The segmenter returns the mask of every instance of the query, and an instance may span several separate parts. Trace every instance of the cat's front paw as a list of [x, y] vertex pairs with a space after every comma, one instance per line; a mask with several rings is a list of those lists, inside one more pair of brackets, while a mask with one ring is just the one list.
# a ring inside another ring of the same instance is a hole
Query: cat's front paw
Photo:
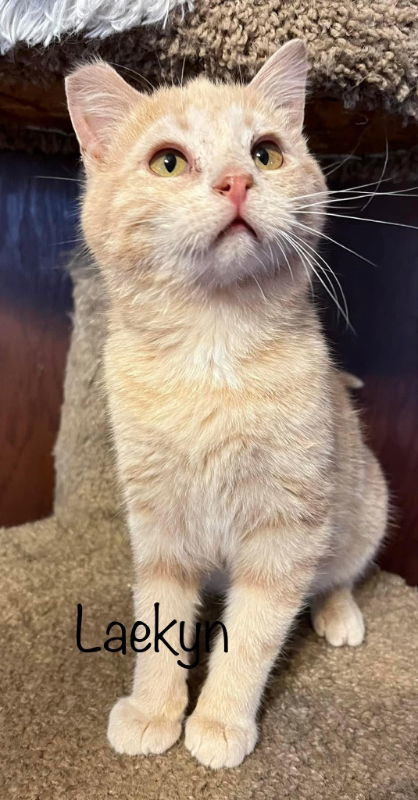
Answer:
[[161, 754], [170, 748], [179, 738], [181, 731], [181, 720], [174, 721], [162, 716], [150, 717], [142, 713], [131, 697], [126, 697], [120, 699], [113, 707], [110, 713], [107, 733], [109, 742], [117, 753], [131, 755], [138, 755]]
[[195, 712], [187, 721], [185, 731], [185, 746], [197, 760], [205, 766], [217, 769], [224, 767], [237, 767], [249, 753], [253, 750], [257, 740], [257, 728], [255, 722], [251, 721], [238, 725], [224, 723], [218, 720], [203, 716]]

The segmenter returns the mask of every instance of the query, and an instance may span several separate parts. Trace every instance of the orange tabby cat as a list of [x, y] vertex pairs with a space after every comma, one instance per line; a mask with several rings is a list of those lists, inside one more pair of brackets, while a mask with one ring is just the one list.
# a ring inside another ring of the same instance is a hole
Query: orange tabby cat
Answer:
[[[101, 62], [82, 66], [67, 78], [68, 104], [88, 174], [81, 218], [86, 239], [105, 277], [110, 302], [105, 359], [106, 382], [120, 478], [125, 494], [134, 561], [136, 620], [151, 620], [155, 601], [160, 603], [160, 627], [176, 618], [192, 630], [203, 577], [218, 565], [229, 570], [230, 582], [224, 621], [230, 642], [227, 654], [220, 636], [210, 656], [209, 673], [195, 710], [185, 724], [185, 745], [201, 763], [215, 768], [238, 765], [254, 747], [257, 737], [256, 714], [267, 677], [298, 610], [310, 600], [314, 629], [334, 646], [361, 644], [365, 625], [350, 589], [376, 551], [386, 525], [387, 492], [379, 465], [363, 441], [358, 419], [348, 396], [347, 381], [333, 366], [308, 289], [317, 236], [299, 206], [303, 197], [326, 191], [321, 170], [307, 148], [302, 131], [307, 67], [303, 43], [293, 40], [273, 55], [248, 86], [213, 84], [202, 76], [181, 87], [161, 88], [148, 97], [127, 85], [111, 67]], [[116, 703], [110, 715], [108, 737], [120, 754], [163, 753], [179, 738], [187, 700], [186, 673], [166, 646], [158, 652], [151, 648], [137, 656], [132, 694]], [[165, 635], [174, 649], [179, 649], [177, 626]]]

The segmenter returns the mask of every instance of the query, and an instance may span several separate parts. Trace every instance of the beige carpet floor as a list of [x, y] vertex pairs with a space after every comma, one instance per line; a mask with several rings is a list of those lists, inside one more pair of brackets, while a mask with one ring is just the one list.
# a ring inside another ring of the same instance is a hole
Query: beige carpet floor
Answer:
[[412, 800], [418, 797], [417, 725], [418, 721], [418, 603], [414, 590], [406, 588], [400, 578], [386, 574], [374, 575], [358, 594], [368, 622], [367, 644], [357, 649], [332, 649], [316, 637], [303, 620], [285, 661], [278, 665], [271, 680], [261, 719], [261, 739], [255, 751], [238, 769], [213, 772], [197, 764], [180, 743], [164, 756], [144, 758], [119, 757], [108, 748], [105, 735], [108, 712], [115, 698], [129, 690], [133, 658], [106, 652], [79, 654], [75, 642], [76, 602], [84, 603], [84, 642], [90, 646], [102, 643], [107, 623], [114, 619], [131, 622], [129, 585], [120, 578], [129, 557], [126, 540], [119, 528], [103, 519], [87, 529], [65, 529], [53, 520], [2, 532], [3, 578], [1, 594], [2, 692], [0, 795], [5, 800], [101, 800], [105, 798], [189, 800], [200, 797], [212, 800], [279, 800], [286, 797], [301, 800]]

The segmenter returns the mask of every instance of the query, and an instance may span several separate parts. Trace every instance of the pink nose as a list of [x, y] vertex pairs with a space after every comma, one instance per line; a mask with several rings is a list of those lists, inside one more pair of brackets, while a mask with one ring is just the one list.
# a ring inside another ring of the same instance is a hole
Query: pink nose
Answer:
[[226, 174], [222, 175], [218, 182], [213, 187], [215, 191], [223, 195], [227, 196], [238, 211], [243, 203], [245, 201], [248, 189], [253, 185], [253, 179], [250, 174], [242, 173], [238, 173], [234, 174]]

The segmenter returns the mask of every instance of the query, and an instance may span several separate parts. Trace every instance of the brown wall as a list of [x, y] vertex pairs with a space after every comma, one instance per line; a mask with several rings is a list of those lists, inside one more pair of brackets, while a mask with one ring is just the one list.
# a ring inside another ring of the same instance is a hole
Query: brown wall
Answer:
[[77, 184], [37, 178], [41, 175], [61, 175], [67, 177], [74, 171], [74, 163], [52, 158], [40, 158], [14, 153], [0, 153], [0, 487], [0, 525], [18, 524], [48, 515], [51, 511], [54, 485], [54, 465], [52, 452], [59, 425], [66, 357], [71, 331], [71, 284], [63, 268], [65, 246], [60, 243], [74, 236], [74, 201]]

